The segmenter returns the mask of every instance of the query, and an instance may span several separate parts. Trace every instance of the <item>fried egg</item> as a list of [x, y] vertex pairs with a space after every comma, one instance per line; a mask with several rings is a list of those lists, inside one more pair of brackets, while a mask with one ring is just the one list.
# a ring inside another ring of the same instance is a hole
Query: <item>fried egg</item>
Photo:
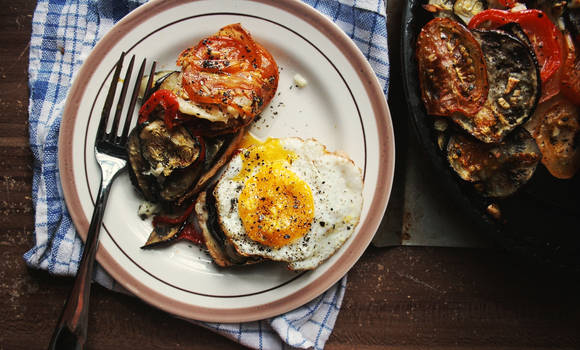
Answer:
[[363, 181], [361, 172], [354, 162], [344, 155], [327, 151], [326, 147], [314, 139], [304, 140], [297, 138], [269, 139], [243, 149], [232, 158], [214, 189], [218, 221], [226, 237], [241, 255], [262, 257], [271, 260], [287, 262], [291, 270], [305, 270], [315, 268], [337, 251], [350, 236], [359, 222], [363, 200], [362, 195]]

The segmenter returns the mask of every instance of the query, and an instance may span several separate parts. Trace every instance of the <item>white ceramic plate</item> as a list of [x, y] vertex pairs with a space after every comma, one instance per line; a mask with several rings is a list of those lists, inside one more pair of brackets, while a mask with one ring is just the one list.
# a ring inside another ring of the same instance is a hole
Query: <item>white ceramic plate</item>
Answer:
[[[280, 68], [279, 92], [251, 130], [259, 137], [298, 136], [304, 138], [315, 137], [333, 151], [345, 151], [363, 171], [365, 180], [362, 220], [353, 235], [335, 255], [315, 270], [303, 273], [289, 272], [283, 265], [268, 263], [247, 267], [222, 269], [215, 266], [203, 250], [193, 245], [181, 242], [162, 249], [140, 250], [151, 230], [151, 223], [138, 218], [137, 210], [141, 200], [134, 190], [127, 175], [120, 176], [113, 185], [104, 219], [97, 259], [106, 270], [126, 288], [147, 302], [176, 315], [206, 321], [237, 322], [266, 318], [291, 310], [315, 298], [339, 280], [360, 257], [371, 240], [382, 218], [390, 193], [394, 169], [394, 140], [392, 126], [384, 95], [368, 63], [349, 38], [335, 25], [310, 7], [297, 1], [154, 1], [137, 9], [117, 24], [97, 45], [85, 62], [71, 89], [64, 112], [59, 147], [61, 178], [68, 207], [79, 233], [85, 238], [100, 180], [100, 173], [94, 157], [93, 144], [99, 117], [115, 63], [122, 51], [136, 55], [138, 63], [144, 57], [159, 62], [158, 70], [175, 68], [175, 59], [181, 51], [228, 24], [239, 22], [264, 46], [273, 54]], [[300, 90], [294, 86], [293, 77], [297, 72], [308, 79], [308, 85]]]

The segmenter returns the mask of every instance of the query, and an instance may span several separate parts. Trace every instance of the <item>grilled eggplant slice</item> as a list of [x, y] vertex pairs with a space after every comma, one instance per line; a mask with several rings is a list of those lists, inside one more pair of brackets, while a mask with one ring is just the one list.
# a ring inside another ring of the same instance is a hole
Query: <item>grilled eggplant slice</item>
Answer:
[[211, 147], [206, 147], [206, 161], [203, 167], [202, 174], [194, 186], [179, 199], [178, 205], [182, 205], [187, 200], [195, 196], [201, 191], [232, 156], [234, 152], [238, 149], [244, 134], [245, 134], [245, 128], [236, 134], [218, 138], [213, 142], [218, 142], [218, 144]]
[[533, 46], [529, 38], [525, 33], [520, 24], [513, 22], [511, 22], [499, 27], [498, 30], [500, 30], [509, 34], [512, 35], [525, 44], [529, 47], [531, 52], [535, 55], [534, 51], [533, 50]]
[[541, 94], [541, 84], [540, 73], [535, 55], [526, 44], [511, 35], [499, 30], [477, 30], [472, 32], [480, 44], [484, 55], [488, 74], [489, 88], [488, 96], [483, 108], [473, 117], [469, 117], [460, 113], [453, 114], [452, 119], [465, 130], [478, 139], [487, 143], [497, 143], [518, 126], [524, 123], [532, 114], [537, 104]]
[[151, 175], [147, 172], [150, 168], [146, 161], [141, 154], [141, 142], [139, 136], [140, 127], [136, 126], [129, 135], [127, 148], [128, 150], [129, 170], [129, 174], [131, 181], [136, 189], [140, 192], [147, 201], [156, 201], [157, 198], [154, 191], [156, 184], [155, 177]]
[[202, 172], [201, 167], [195, 165], [185, 169], [176, 171], [164, 180], [159, 191], [159, 197], [161, 201], [168, 203], [176, 202], [183, 198], [190, 188], [192, 188], [196, 183]]
[[148, 201], [172, 202], [180, 198], [184, 193], [190, 189], [195, 181], [200, 175], [201, 170], [195, 164], [202, 155], [201, 144], [197, 137], [192, 136], [186, 128], [178, 126], [168, 131], [162, 120], [156, 120], [139, 125], [131, 132], [128, 144], [128, 151], [130, 166], [130, 176], [134, 185]]
[[194, 223], [194, 216], [191, 214], [193, 207], [189, 207], [180, 217], [163, 217], [159, 220], [154, 220], [154, 228], [147, 241], [141, 248], [146, 249], [168, 244], [177, 241], [188, 241], [198, 245], [202, 244], [205, 242], [200, 230]]
[[147, 241], [141, 248], [145, 249], [150, 248], [164, 244], [172, 242], [178, 239], [179, 235], [182, 231], [186, 224], [186, 222], [176, 224], [160, 224], [155, 226]]
[[465, 135], [459, 134], [452, 135], [447, 146], [447, 158], [452, 168], [463, 180], [474, 183], [475, 188], [486, 197], [506, 197], [514, 193], [531, 178], [541, 158], [540, 150], [531, 135], [524, 128], [518, 128], [501, 142], [497, 144], [486, 144]]
[[[132, 170], [130, 172], [134, 185], [139, 188], [144, 195], [148, 195], [156, 200], [160, 200], [173, 206], [182, 207], [208, 185], [222, 166], [231, 156], [238, 147], [243, 134], [243, 130], [238, 134], [205, 139], [205, 154], [203, 158], [203, 163], [197, 163], [185, 169], [176, 171], [161, 184], [150, 174]], [[155, 226], [143, 248], [147, 248], [179, 240], [183, 230], [182, 223], [173, 225], [161, 225]], [[131, 167], [144, 161], [139, 152], [131, 160]], [[140, 139], [132, 134], [131, 141], [138, 144], [133, 148], [140, 149], [138, 145]], [[233, 254], [229, 261], [236, 261]], [[199, 226], [199, 232], [203, 232]], [[138, 181], [143, 185], [138, 185]]]
[[187, 168], [195, 162], [200, 156], [201, 149], [200, 144], [197, 138], [191, 135], [185, 127], [177, 126], [171, 129], [166, 128], [164, 122], [160, 120], [155, 120], [151, 122], [143, 124], [139, 133], [142, 156], [150, 164], [150, 172], [155, 176], [163, 175], [165, 177], [171, 175], [174, 170]]

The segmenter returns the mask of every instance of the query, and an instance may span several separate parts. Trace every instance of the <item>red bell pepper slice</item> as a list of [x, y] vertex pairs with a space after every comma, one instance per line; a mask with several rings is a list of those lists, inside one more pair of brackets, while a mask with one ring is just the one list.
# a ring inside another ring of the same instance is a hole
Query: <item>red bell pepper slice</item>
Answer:
[[179, 104], [176, 95], [171, 90], [161, 89], [154, 92], [148, 100], [142, 106], [139, 111], [139, 117], [138, 121], [140, 124], [146, 122], [149, 118], [152, 112], [160, 105], [164, 110], [164, 121], [167, 128], [172, 129], [178, 119], [179, 113]]

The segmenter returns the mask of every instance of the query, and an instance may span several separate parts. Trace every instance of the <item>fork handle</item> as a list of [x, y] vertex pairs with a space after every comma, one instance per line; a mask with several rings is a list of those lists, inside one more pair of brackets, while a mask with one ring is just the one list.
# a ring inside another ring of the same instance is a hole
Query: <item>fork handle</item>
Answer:
[[89, 301], [94, 265], [94, 261], [98, 244], [98, 235], [101, 225], [105, 209], [113, 178], [107, 179], [105, 173], [100, 186], [86, 240], [84, 250], [73, 286], [52, 336], [48, 350], [82, 350], [86, 340], [87, 332]]

